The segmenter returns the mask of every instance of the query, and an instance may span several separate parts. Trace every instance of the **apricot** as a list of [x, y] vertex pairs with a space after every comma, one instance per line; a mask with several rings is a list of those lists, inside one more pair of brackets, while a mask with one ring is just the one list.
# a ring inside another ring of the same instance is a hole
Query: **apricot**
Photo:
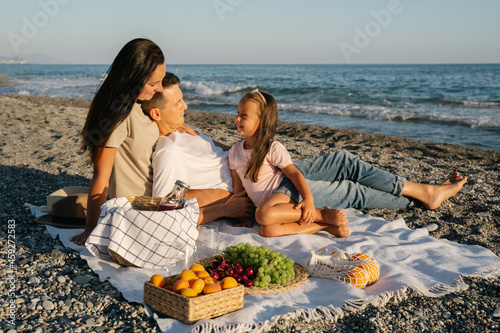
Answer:
[[165, 280], [163, 276], [158, 274], [155, 274], [151, 276], [150, 281], [154, 286], [163, 287], [166, 285]]
[[194, 297], [198, 296], [198, 293], [194, 290], [190, 288], [184, 288], [181, 292], [180, 294], [183, 296], [190, 297]]
[[181, 272], [180, 277], [182, 279], [189, 281], [196, 279], [197, 279], [197, 277], [195, 273], [189, 269], [186, 269]]
[[203, 292], [205, 294], [209, 294], [221, 291], [222, 289], [220, 285], [216, 283], [210, 283], [212, 284], [208, 284], [204, 287]]
[[200, 271], [196, 273], [197, 277], [201, 279], [203, 279], [211, 276], [210, 275], [207, 271]]
[[211, 277], [207, 277], [203, 279], [205, 283], [206, 284], [210, 284], [215, 283], [215, 280]]
[[165, 286], [169, 286], [173, 285], [173, 279], [170, 277], [166, 277], [165, 280]]
[[201, 279], [195, 279], [197, 280], [192, 280], [190, 283], [190, 288], [192, 289], [198, 294], [202, 292], [205, 286], [205, 282]]
[[200, 264], [193, 264], [189, 269], [194, 272], [196, 273], [198, 272], [205, 271], [205, 268]]
[[222, 279], [221, 284], [222, 289], [228, 289], [236, 287], [238, 284], [236, 280], [232, 277], [226, 277]]
[[172, 285], [176, 283], [175, 282], [181, 278], [180, 275], [181, 274], [177, 274], [172, 280]]
[[183, 290], [181, 289], [189, 288], [189, 281], [184, 279], [180, 279], [176, 281], [173, 286], [173, 291], [177, 293], [179, 293]]

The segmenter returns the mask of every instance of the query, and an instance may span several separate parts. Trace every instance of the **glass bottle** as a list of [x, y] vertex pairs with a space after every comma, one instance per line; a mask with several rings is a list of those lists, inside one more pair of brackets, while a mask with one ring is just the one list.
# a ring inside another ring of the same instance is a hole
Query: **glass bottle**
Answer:
[[185, 203], [185, 196], [190, 187], [189, 185], [180, 180], [177, 180], [173, 188], [161, 201], [159, 205], [157, 210], [160, 211], [179, 209], [183, 208]]

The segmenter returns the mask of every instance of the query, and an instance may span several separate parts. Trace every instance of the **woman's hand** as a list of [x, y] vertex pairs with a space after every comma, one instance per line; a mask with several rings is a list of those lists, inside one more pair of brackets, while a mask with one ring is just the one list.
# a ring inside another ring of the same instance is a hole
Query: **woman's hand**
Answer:
[[181, 124], [177, 129], [180, 133], [187, 133], [193, 136], [195, 136], [199, 135], [199, 132], [198, 132], [192, 128], [185, 124]]
[[71, 241], [78, 245], [83, 245], [91, 233], [91, 231], [88, 231], [86, 230], [80, 234], [75, 236], [71, 238]]
[[301, 221], [306, 223], [309, 225], [314, 221], [316, 213], [316, 209], [315, 208], [313, 199], [304, 199], [304, 200], [298, 203], [294, 208], [295, 209], [300, 209], [302, 210]]

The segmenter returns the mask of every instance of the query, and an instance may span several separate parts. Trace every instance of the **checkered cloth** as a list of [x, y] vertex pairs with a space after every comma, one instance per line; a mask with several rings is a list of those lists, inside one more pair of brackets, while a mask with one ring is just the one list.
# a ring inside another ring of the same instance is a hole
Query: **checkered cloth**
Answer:
[[126, 198], [122, 197], [109, 200], [101, 207], [101, 213], [98, 224], [86, 241], [86, 246], [91, 253], [101, 259], [112, 259], [108, 249], [113, 251], [129, 262], [139, 267], [150, 268], [162, 268], [167, 265], [172, 265], [185, 253], [186, 247], [190, 247], [193, 254], [195, 247], [195, 242], [198, 236], [197, 223], [199, 212], [199, 207], [196, 199], [187, 199], [184, 209], [168, 211], [145, 211], [135, 210]]

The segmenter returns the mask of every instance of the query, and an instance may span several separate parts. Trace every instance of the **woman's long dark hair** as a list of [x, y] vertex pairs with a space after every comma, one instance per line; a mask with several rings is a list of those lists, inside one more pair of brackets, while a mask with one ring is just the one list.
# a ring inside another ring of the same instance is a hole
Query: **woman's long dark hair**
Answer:
[[[256, 144], [251, 154], [249, 164], [246, 172], [245, 177], [249, 176], [250, 180], [254, 183], [258, 181], [258, 175], [275, 134], [277, 126], [278, 111], [276, 101], [272, 95], [264, 91], [260, 91], [260, 93], [252, 91], [246, 94], [242, 99], [242, 101], [250, 100], [258, 104], [259, 110], [259, 117], [260, 121], [259, 128], [259, 132]], [[265, 99], [265, 104], [263, 100], [262, 95]]]
[[160, 48], [152, 41], [140, 38], [128, 42], [117, 55], [108, 71], [107, 76], [99, 88], [91, 104], [84, 127], [81, 132], [82, 143], [81, 148], [90, 155], [90, 161], [95, 162], [98, 148], [104, 146], [111, 134], [121, 122], [128, 117], [134, 104], [149, 78], [157, 67], [165, 62], [164, 56]]

